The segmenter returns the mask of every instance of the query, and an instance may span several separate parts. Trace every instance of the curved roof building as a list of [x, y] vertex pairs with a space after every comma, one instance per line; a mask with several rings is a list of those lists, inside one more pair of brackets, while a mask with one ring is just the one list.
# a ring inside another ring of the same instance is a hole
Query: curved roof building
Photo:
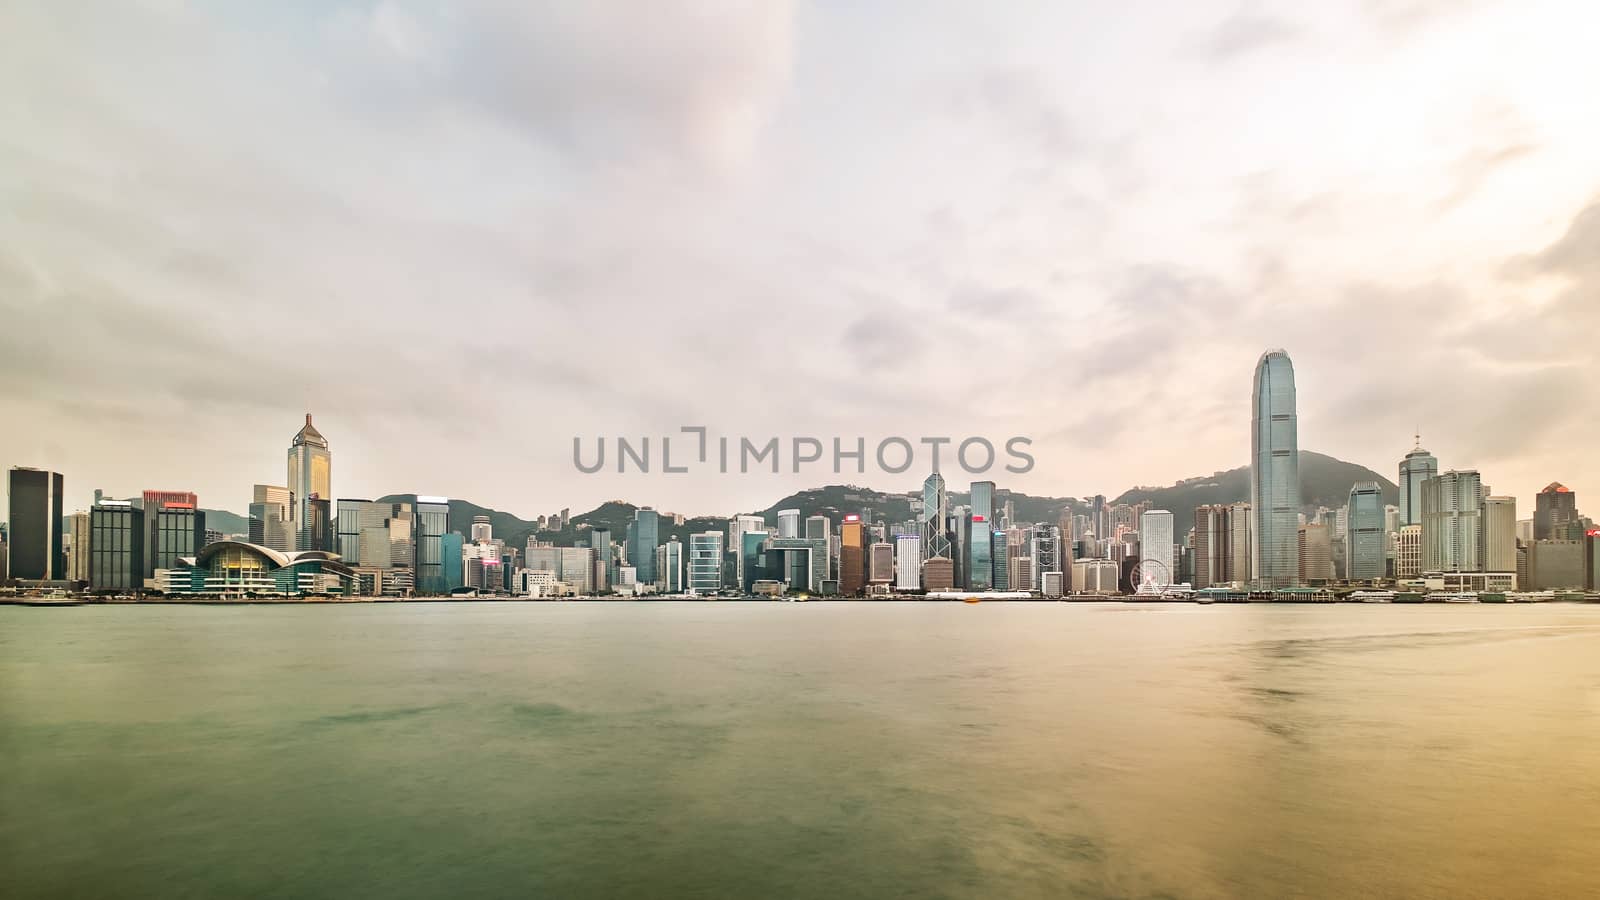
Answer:
[[347, 593], [355, 573], [333, 552], [322, 550], [283, 551], [241, 541], [223, 540], [206, 545], [196, 556], [181, 559], [177, 567], [168, 571], [165, 588], [168, 594], [211, 595], [227, 597], [329, 595]]

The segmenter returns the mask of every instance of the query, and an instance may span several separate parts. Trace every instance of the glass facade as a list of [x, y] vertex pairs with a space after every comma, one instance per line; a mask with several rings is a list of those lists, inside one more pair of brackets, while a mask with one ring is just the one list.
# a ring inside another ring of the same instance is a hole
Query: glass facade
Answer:
[[1255, 583], [1267, 588], [1294, 587], [1299, 577], [1299, 533], [1300, 492], [1295, 378], [1291, 360], [1283, 350], [1265, 352], [1258, 362], [1254, 378], [1252, 429], [1251, 502], [1254, 525], [1252, 569]]
[[688, 589], [695, 594], [713, 594], [722, 590], [723, 534], [715, 531], [690, 535], [689, 553]]
[[920, 517], [923, 560], [935, 557], [950, 557], [951, 545], [947, 529], [948, 501], [945, 482], [939, 472], [933, 472], [925, 481], [923, 491], [923, 504]]
[[449, 589], [446, 580], [444, 566], [445, 554], [443, 540], [447, 527], [449, 505], [443, 498], [418, 497], [415, 519], [415, 572], [417, 593], [437, 595], [447, 593]]
[[25, 468], [12, 468], [9, 473], [8, 562], [9, 578], [56, 581], [65, 577], [65, 562], [62, 530], [63, 508], [63, 476], [57, 473]]
[[181, 558], [195, 556], [203, 548], [206, 534], [204, 513], [192, 507], [169, 504], [153, 510], [147, 507], [145, 511], [148, 528], [146, 562], [143, 578], [154, 578], [157, 570], [177, 568]]
[[634, 522], [630, 523], [626, 549], [628, 560], [635, 568], [638, 582], [642, 584], [653, 584], [659, 580], [656, 563], [656, 549], [659, 545], [659, 515], [653, 508], [645, 507], [636, 510]]
[[288, 489], [293, 493], [295, 506], [290, 515], [298, 529], [296, 546], [305, 549], [323, 549], [312, 543], [312, 519], [309, 501], [313, 499], [331, 500], [331, 455], [328, 442], [312, 424], [312, 417], [308, 412], [304, 427], [292, 439], [287, 461]]
[[993, 558], [992, 537], [995, 484], [991, 481], [972, 482], [970, 489], [971, 504], [968, 522], [965, 572], [969, 589], [977, 591], [993, 589]]
[[1438, 461], [1429, 452], [1421, 448], [1420, 444], [1400, 462], [1398, 483], [1399, 493], [1399, 525], [1420, 525], [1422, 520], [1421, 495], [1424, 482], [1438, 474]]
[[841, 537], [839, 579], [839, 591], [843, 596], [856, 596], [864, 591], [866, 580], [866, 551], [867, 545], [866, 526], [857, 515], [846, 516], [841, 528]]
[[1345, 550], [1346, 578], [1352, 581], [1372, 581], [1383, 578], [1386, 573], [1386, 538], [1384, 505], [1381, 488], [1376, 482], [1363, 482], [1352, 486], [1349, 496], [1346, 515]]
[[440, 538], [441, 554], [441, 571], [445, 593], [465, 586], [465, 573], [463, 553], [465, 544], [465, 537], [458, 532], [447, 532]]
[[90, 514], [91, 547], [90, 554], [90, 588], [96, 590], [134, 591], [143, 587], [142, 564], [144, 557], [144, 512], [127, 504], [107, 504], [94, 505]]

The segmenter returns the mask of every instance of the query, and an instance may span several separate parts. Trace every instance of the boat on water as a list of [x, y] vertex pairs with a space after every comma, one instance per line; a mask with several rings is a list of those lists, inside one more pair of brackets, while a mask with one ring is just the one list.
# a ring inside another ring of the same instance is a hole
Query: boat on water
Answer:
[[1377, 591], [1363, 590], [1353, 592], [1349, 598], [1352, 602], [1375, 603], [1395, 603], [1396, 593], [1392, 591]]
[[1461, 603], [1480, 603], [1479, 597], [1474, 593], [1466, 592], [1442, 592], [1429, 594], [1427, 598], [1428, 602]]
[[969, 604], [977, 604], [981, 602], [981, 598], [973, 596], [970, 596], [963, 598], [963, 602]]
[[31, 607], [75, 607], [84, 605], [84, 601], [80, 599], [61, 597], [31, 597], [18, 600], [19, 605]]
[[1507, 602], [1529, 603], [1534, 602], [1548, 602], [1555, 599], [1555, 593], [1551, 591], [1532, 591], [1528, 592], [1509, 592], [1505, 595]]
[[1408, 604], [1425, 602], [1424, 596], [1420, 593], [1406, 591], [1408, 592], [1396, 592], [1391, 602]]

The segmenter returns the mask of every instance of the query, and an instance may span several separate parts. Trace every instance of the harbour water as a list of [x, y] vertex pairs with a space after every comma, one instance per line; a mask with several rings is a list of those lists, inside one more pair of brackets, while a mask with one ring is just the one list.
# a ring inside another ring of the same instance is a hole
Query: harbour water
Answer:
[[63, 897], [1149, 897], [1575, 897], [1600, 895], [1600, 605], [1362, 606], [727, 602], [0, 608], [0, 878], [6, 898]]

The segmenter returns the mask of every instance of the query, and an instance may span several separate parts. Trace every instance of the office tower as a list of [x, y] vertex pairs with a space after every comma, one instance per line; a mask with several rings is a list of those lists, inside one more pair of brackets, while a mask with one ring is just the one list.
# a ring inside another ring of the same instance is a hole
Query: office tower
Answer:
[[952, 561], [948, 557], [936, 556], [925, 559], [922, 564], [922, 579], [923, 587], [926, 592], [951, 591], [954, 587], [954, 573]]
[[717, 531], [709, 531], [690, 535], [688, 588], [691, 593], [698, 595], [714, 595], [722, 590], [722, 569], [724, 553], [724, 535]]
[[1529, 543], [1534, 540], [1534, 522], [1531, 518], [1519, 520], [1516, 525], [1516, 533], [1518, 541], [1524, 543]]
[[294, 495], [290, 488], [257, 484], [253, 490], [253, 501], [249, 507], [249, 543], [284, 552], [296, 551], [298, 536], [293, 516], [296, 508]]
[[61, 580], [65, 573], [62, 526], [63, 514], [63, 476], [58, 473], [23, 467], [13, 467], [9, 473], [8, 486], [9, 534], [8, 541], [9, 577], [15, 579], [38, 580]]
[[1169, 510], [1148, 510], [1141, 515], [1140, 528], [1141, 584], [1153, 584], [1159, 587], [1169, 586], [1176, 582], [1177, 571], [1174, 556], [1174, 517]]
[[1104, 538], [1109, 537], [1109, 530], [1107, 518], [1106, 496], [1097, 494], [1091, 501], [1091, 527], [1097, 538]]
[[1007, 591], [1011, 590], [1009, 562], [1011, 549], [1005, 531], [991, 531], [990, 536], [990, 543], [992, 554], [992, 588], [997, 591]]
[[736, 574], [739, 579], [739, 588], [746, 593], [751, 593], [754, 581], [774, 578], [769, 572], [766, 551], [766, 545], [771, 537], [766, 531], [746, 530], [741, 535], [742, 542], [737, 558]]
[[1399, 465], [1399, 525], [1422, 525], [1421, 495], [1424, 482], [1438, 475], [1438, 460], [1420, 446], [1420, 435], [1417, 435], [1415, 448], [1406, 455]]
[[1332, 580], [1334, 575], [1331, 552], [1331, 530], [1329, 526], [1320, 524], [1308, 524], [1299, 527], [1297, 533], [1299, 569], [1297, 576], [1300, 583], [1311, 585], [1320, 585]]
[[1034, 574], [1033, 559], [1027, 555], [1010, 556], [1008, 551], [1008, 579], [1009, 590], [1020, 592], [1030, 592], [1034, 590]]
[[1527, 589], [1536, 591], [1555, 590], [1580, 590], [1584, 588], [1586, 575], [1584, 556], [1586, 540], [1535, 540], [1527, 546]]
[[1489, 496], [1483, 501], [1482, 516], [1482, 546], [1480, 558], [1483, 571], [1504, 573], [1516, 571], [1517, 558], [1516, 519], [1516, 498], [1509, 496]]
[[823, 547], [823, 562], [822, 569], [824, 578], [832, 577], [833, 568], [832, 539], [831, 521], [824, 515], [809, 516], [805, 521], [805, 537]]
[[435, 496], [418, 496], [415, 512], [415, 584], [417, 593], [427, 595], [440, 595], [448, 592], [449, 588], [445, 572], [445, 550], [443, 539], [447, 531], [449, 506], [448, 498]]
[[992, 545], [994, 498], [995, 486], [992, 481], [971, 482], [970, 491], [970, 512], [966, 519], [965, 540], [965, 566], [966, 586], [973, 591], [985, 591], [993, 588], [993, 558]]
[[1026, 584], [1011, 580], [1013, 590], [1042, 591], [1044, 575], [1051, 572], [1060, 572], [1061, 559], [1060, 554], [1060, 531], [1054, 526], [1039, 523], [1028, 529], [1028, 555], [1031, 560], [1031, 578]]
[[141, 568], [144, 557], [144, 512], [127, 501], [103, 500], [93, 506], [90, 512], [90, 588], [96, 590], [136, 591], [143, 587]]
[[1250, 584], [1255, 578], [1253, 566], [1254, 552], [1253, 530], [1254, 523], [1251, 505], [1246, 502], [1237, 502], [1229, 506], [1230, 562], [1226, 572], [1226, 579], [1229, 583]]
[[180, 568], [182, 559], [196, 557], [205, 544], [205, 514], [191, 502], [166, 501], [151, 505], [148, 501], [143, 511], [147, 532], [144, 541], [143, 566], [140, 583], [146, 587], [158, 587], [158, 572]]
[[894, 581], [894, 545], [884, 542], [876, 542], [868, 546], [868, 565], [867, 580], [868, 584], [888, 586]]
[[1229, 582], [1228, 570], [1231, 562], [1231, 548], [1230, 507], [1223, 505], [1208, 505], [1195, 508], [1194, 517], [1194, 542], [1195, 572], [1193, 585], [1197, 590]]
[[446, 594], [447, 593], [466, 586], [464, 559], [465, 535], [452, 531], [444, 533], [440, 540], [441, 554], [441, 570]]
[[589, 544], [594, 554], [596, 567], [595, 589], [598, 593], [611, 590], [616, 580], [616, 564], [611, 532], [604, 528], [597, 528], [590, 531]]
[[895, 564], [896, 574], [895, 587], [897, 591], [914, 591], [920, 588], [921, 566], [921, 534], [907, 534], [896, 535], [895, 546]]
[[475, 515], [470, 528], [470, 538], [473, 543], [484, 543], [493, 540], [493, 528], [489, 515]]
[[672, 537], [668, 542], [657, 547], [653, 558], [657, 587], [662, 593], [675, 594], [683, 592], [683, 545]]
[[656, 549], [659, 543], [659, 515], [652, 507], [642, 507], [636, 510], [634, 520], [629, 524], [625, 549], [629, 562], [636, 570], [636, 576], [640, 584], [653, 585], [659, 581], [656, 564], [657, 558]]
[[797, 538], [801, 536], [800, 529], [800, 511], [796, 509], [787, 509], [778, 511], [778, 537], [783, 538]]
[[332, 531], [332, 501], [324, 498], [311, 498], [304, 505], [308, 519], [301, 523], [299, 550], [313, 550], [334, 551], [336, 539]]
[[841, 528], [841, 539], [839, 577], [839, 592], [845, 596], [857, 596], [864, 590], [866, 579], [866, 552], [868, 544], [865, 525], [858, 514], [847, 514]]
[[595, 570], [593, 549], [588, 547], [558, 547], [558, 570], [560, 580], [570, 585], [575, 593], [581, 595], [588, 595], [594, 592], [593, 574]]
[[311, 414], [307, 413], [305, 424], [292, 440], [288, 453], [288, 488], [297, 504], [291, 511], [290, 517], [298, 529], [296, 543], [288, 549], [321, 549], [312, 539], [310, 501], [314, 499], [330, 500], [332, 496], [331, 487], [331, 457], [328, 441], [313, 427]]
[[1422, 534], [1423, 525], [1402, 525], [1396, 537], [1396, 565], [1395, 574], [1397, 578], [1414, 578], [1422, 574], [1423, 568]]
[[1391, 534], [1397, 533], [1402, 522], [1400, 520], [1399, 507], [1395, 505], [1384, 505], [1384, 529], [1386, 533]]
[[969, 507], [962, 505], [953, 508], [947, 522], [947, 532], [951, 538], [951, 556], [953, 567], [953, 578], [956, 586], [963, 589], [969, 587], [967, 570], [969, 566], [969, 539], [971, 528]]
[[1600, 588], [1600, 529], [1592, 529], [1585, 530], [1583, 553], [1584, 557], [1585, 579], [1584, 586], [1586, 590], [1594, 591]]
[[1423, 552], [1422, 561], [1424, 572], [1483, 572], [1480, 558], [1482, 501], [1481, 478], [1476, 470], [1452, 470], [1425, 481], [1421, 492]]
[[[67, 523], [65, 537], [66, 554], [65, 579], [74, 582], [87, 582], [89, 578], [91, 537], [90, 526], [90, 516], [88, 512], [79, 511], [69, 515]], [[0, 578], [4, 573], [4, 567], [0, 567]]]
[[1575, 493], [1561, 483], [1552, 483], [1536, 495], [1536, 506], [1533, 519], [1533, 540], [1574, 540], [1583, 536], [1577, 514]]
[[1252, 426], [1251, 505], [1255, 524], [1252, 568], [1255, 582], [1269, 589], [1295, 585], [1299, 575], [1298, 544], [1298, 517], [1300, 506], [1295, 378], [1291, 360], [1283, 350], [1275, 350], [1262, 354], [1254, 376]]
[[1357, 483], [1351, 488], [1345, 512], [1346, 529], [1344, 535], [1346, 578], [1352, 581], [1374, 581], [1385, 577], [1387, 541], [1384, 526], [1384, 507], [1381, 488], [1375, 481]]
[[951, 544], [947, 528], [948, 500], [944, 478], [937, 472], [932, 472], [924, 482], [921, 515], [922, 554], [925, 561], [935, 557], [949, 558], [951, 554]]

